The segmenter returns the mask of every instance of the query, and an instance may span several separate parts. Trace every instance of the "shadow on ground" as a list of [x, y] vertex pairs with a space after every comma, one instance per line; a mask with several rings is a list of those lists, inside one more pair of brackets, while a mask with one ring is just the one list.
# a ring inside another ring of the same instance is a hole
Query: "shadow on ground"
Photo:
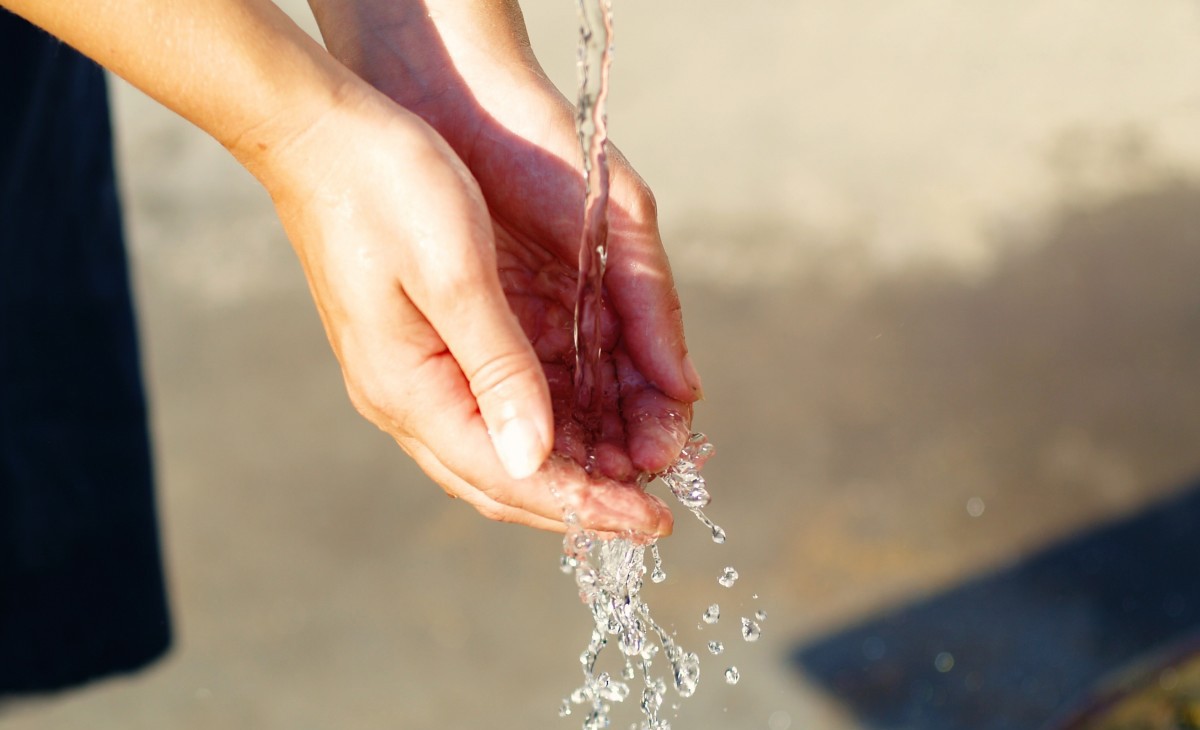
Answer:
[[893, 610], [796, 650], [792, 661], [855, 710], [872, 728], [920, 727], [928, 730], [1026, 728], [1041, 727], [1066, 701], [1083, 696], [1097, 681], [1131, 661], [1190, 636], [1200, 627], [1200, 582], [1195, 579], [1200, 546], [1200, 483], [1138, 515], [1082, 534], [1009, 567], [969, 581], [937, 595]]
[[991, 730], [1041, 728], [1085, 697], [1100, 679], [1139, 658], [1192, 638], [1200, 627], [1200, 482], [1195, 479], [1200, 451], [1199, 350], [1200, 320], [1200, 189], [1176, 180], [1096, 204], [1066, 206], [1044, 241], [1012, 255], [983, 280], [963, 283], [917, 278], [882, 285], [822, 314], [796, 314], [797, 321], [817, 318], [826, 374], [793, 379], [796, 397], [780, 399], [798, 412], [797, 422], [825, 421], [823, 446], [789, 462], [807, 472], [793, 503], [793, 535], [780, 545], [792, 559], [797, 604], [813, 618], [788, 657], [792, 666], [851, 711], [862, 727]]

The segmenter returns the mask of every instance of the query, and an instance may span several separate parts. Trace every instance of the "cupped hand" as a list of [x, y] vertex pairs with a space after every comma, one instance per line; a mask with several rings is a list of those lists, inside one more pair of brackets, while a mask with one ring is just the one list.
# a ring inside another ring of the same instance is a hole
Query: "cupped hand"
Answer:
[[[356, 408], [399, 443], [438, 484], [491, 518], [561, 531], [565, 506], [577, 514], [583, 525], [600, 530], [667, 534], [672, 524], [669, 509], [636, 485], [638, 473], [662, 468], [679, 450], [691, 414], [686, 402], [663, 394], [629, 353], [621, 319], [606, 319], [606, 386], [597, 439], [581, 432], [569, 414], [574, 267], [559, 241], [493, 216], [473, 176], [450, 147], [426, 123], [375, 93], [357, 95], [275, 154], [278, 172], [266, 184], [304, 267], [316, 303]], [[545, 459], [556, 441], [570, 455]]]

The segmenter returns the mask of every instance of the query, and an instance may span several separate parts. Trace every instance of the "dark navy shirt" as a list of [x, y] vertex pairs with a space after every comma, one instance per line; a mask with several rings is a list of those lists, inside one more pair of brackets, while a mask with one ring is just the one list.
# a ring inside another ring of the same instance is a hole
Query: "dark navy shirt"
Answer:
[[145, 409], [114, 176], [105, 78], [96, 65], [14, 15], [0, 9], [0, 695], [58, 688], [143, 665], [166, 650], [169, 631], [155, 515]]

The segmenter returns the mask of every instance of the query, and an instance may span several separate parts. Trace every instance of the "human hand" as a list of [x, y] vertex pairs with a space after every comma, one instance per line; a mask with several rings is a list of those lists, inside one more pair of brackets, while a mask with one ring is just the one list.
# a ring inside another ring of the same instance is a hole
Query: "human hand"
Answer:
[[[269, 174], [261, 174], [300, 258], [353, 402], [361, 413], [392, 436], [438, 484], [491, 518], [561, 531], [564, 504], [576, 512], [585, 526], [612, 531], [631, 529], [653, 534], [669, 533], [672, 517], [662, 502], [629, 485], [635, 468], [622, 449], [602, 449], [604, 476], [585, 480], [578, 464], [554, 458], [531, 477], [520, 478], [543, 462], [552, 442], [551, 393], [569, 379], [562, 359], [570, 347], [574, 273], [554, 252], [492, 220], [475, 181], [446, 143], [422, 121], [374, 93], [346, 102], [276, 154]], [[636, 367], [618, 358], [626, 409], [645, 429], [666, 398], [647, 386]], [[665, 461], [656, 447], [632, 452], [638, 469], [654, 468]], [[526, 433], [509, 431], [516, 421]]]
[[[315, 43], [269, 0], [218, 0], [197, 4], [158, 0], [133, 0], [129, 3], [46, 3], [35, 0], [0, 0], [0, 4], [59, 36], [186, 117], [223, 144], [269, 190], [307, 274], [318, 307], [356, 407], [399, 442], [438, 483], [491, 517], [561, 530], [563, 506], [573, 509], [586, 526], [612, 530], [633, 529], [656, 534], [670, 531], [670, 514], [661, 503], [613, 479], [582, 480], [579, 468], [564, 460], [542, 467], [535, 478], [524, 478], [542, 463], [550, 449], [554, 427], [550, 391], [530, 340], [553, 342], [559, 320], [550, 304], [532, 301], [553, 294], [564, 266], [546, 264], [553, 255], [521, 225], [505, 230], [503, 220], [491, 218], [478, 185], [437, 131], [366, 85]], [[654, 400], [641, 394], [634, 369], [627, 368], [628, 413]], [[513, 302], [523, 321], [514, 317], [498, 272], [527, 299]], [[656, 461], [643, 454], [639, 467]]]
[[571, 322], [582, 212], [583, 189], [572, 108], [547, 79], [531, 52], [517, 3], [462, 0], [410, 0], [403, 2], [364, 0], [311, 0], [328, 48], [351, 69], [434, 126], [468, 164], [484, 194], [496, 232], [503, 286], [545, 366], [554, 400], [557, 426], [556, 449], [582, 461], [593, 446], [599, 472], [620, 481], [635, 481], [639, 472], [660, 471], [677, 456], [690, 428], [691, 404], [700, 394], [699, 379], [687, 358], [678, 301], [657, 227], [654, 201], [647, 187], [618, 152], [612, 150], [608, 275], [605, 280], [604, 371], [609, 374], [599, 439], [591, 439], [572, 416], [570, 365], [573, 361]]

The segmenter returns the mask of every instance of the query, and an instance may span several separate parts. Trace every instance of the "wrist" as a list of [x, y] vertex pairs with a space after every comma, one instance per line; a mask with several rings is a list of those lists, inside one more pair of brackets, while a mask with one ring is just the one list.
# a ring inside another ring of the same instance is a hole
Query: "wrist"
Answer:
[[403, 106], [424, 116], [430, 110], [456, 108], [460, 111], [491, 83], [503, 76], [522, 75], [524, 81], [545, 77], [531, 50], [520, 7], [515, 0], [309, 0], [329, 52], [353, 72]]
[[274, 140], [263, 148], [249, 138], [240, 146], [254, 150], [240, 160], [258, 179], [274, 200], [282, 218], [311, 206], [347, 211], [340, 206], [363, 185], [375, 187], [394, 185], [399, 177], [407, 179], [418, 171], [427, 177], [434, 168], [450, 159], [457, 160], [437, 131], [351, 74], [351, 81], [341, 86], [335, 96], [294, 119], [282, 120], [277, 128], [253, 132]]
[[312, 157], [314, 150], [313, 138], [321, 136], [325, 128], [339, 123], [357, 103], [357, 99], [370, 91], [362, 81], [344, 69], [344, 78], [324, 78], [315, 83], [291, 88], [286, 97], [266, 100], [259, 113], [225, 137], [217, 136], [218, 141], [253, 175], [272, 193], [285, 180], [294, 177], [303, 170], [303, 157]]

